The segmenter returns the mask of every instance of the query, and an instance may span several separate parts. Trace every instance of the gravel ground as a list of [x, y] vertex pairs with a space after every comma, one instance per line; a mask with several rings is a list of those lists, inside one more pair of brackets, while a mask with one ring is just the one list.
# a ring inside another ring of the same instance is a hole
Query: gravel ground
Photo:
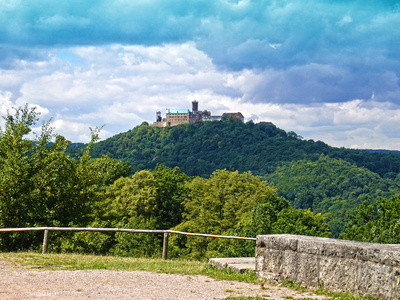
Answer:
[[234, 297], [245, 296], [264, 296], [268, 299], [298, 299], [303, 298], [322, 299], [326, 297], [305, 293], [300, 293], [286, 288], [273, 285], [267, 285], [263, 288], [259, 285], [250, 284], [241, 282], [216, 280], [205, 276], [197, 276], [162, 274], [142, 271], [120, 271], [98, 270], [72, 271], [58, 270], [60, 271], [35, 270], [31, 267], [17, 268], [0, 257], [0, 299], [14, 300], [27, 299], [129, 299], [224, 299], [230, 296]]

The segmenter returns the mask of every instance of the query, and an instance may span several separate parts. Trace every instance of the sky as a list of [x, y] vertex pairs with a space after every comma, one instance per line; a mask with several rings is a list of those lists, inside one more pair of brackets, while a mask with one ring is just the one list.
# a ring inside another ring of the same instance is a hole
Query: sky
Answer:
[[286, 131], [294, 131], [305, 139], [321, 140], [332, 146], [365, 149], [385, 149], [400, 150], [400, 17], [400, 2], [387, 0], [192, 0], [185, 1], [172, 0], [0, 0], [0, 111], [3, 116], [12, 108], [28, 104], [36, 107], [41, 114], [41, 120], [50, 120], [55, 132], [74, 142], [87, 142], [91, 139], [89, 127], [104, 126], [100, 135], [103, 139], [131, 129], [145, 121], [153, 123], [157, 110], [165, 117], [165, 109], [191, 109], [191, 101], [198, 100], [200, 110], [209, 110], [214, 116], [227, 112], [242, 112], [246, 121], [267, 121]]

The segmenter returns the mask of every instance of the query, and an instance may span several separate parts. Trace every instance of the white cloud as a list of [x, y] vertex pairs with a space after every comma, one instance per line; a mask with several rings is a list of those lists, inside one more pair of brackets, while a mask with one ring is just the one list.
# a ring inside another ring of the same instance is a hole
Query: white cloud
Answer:
[[[11, 99], [12, 95], [12, 93], [8, 91], [3, 91], [3, 93], [0, 89], [0, 111], [2, 115], [5, 115], [9, 109], [13, 106]], [[1, 121], [2, 123], [0, 124], [3, 124], [2, 120]]]
[[377, 121], [384, 120], [388, 111], [388, 106], [387, 108], [385, 104], [373, 103], [375, 105], [366, 105], [365, 101], [359, 100], [355, 100], [344, 103], [328, 105], [327, 106], [332, 109], [335, 113], [334, 120], [334, 124], [349, 125], [357, 125], [359, 126]]
[[[370, 92], [367, 98], [340, 102], [332, 100], [330, 103], [293, 101], [289, 103], [279, 102], [281, 93], [288, 93], [288, 86], [281, 82], [295, 83], [295, 79], [310, 73], [310, 78], [330, 77], [345, 78], [341, 70], [332, 66], [311, 64], [306, 66], [293, 67], [286, 70], [247, 70], [232, 72], [218, 69], [209, 57], [197, 49], [195, 43], [175, 44], [151, 47], [114, 45], [102, 47], [77, 47], [61, 49], [53, 49], [39, 61], [19, 61], [20, 67], [15, 69], [1, 71], [0, 76], [10, 80], [0, 81], [0, 107], [2, 111], [14, 105], [22, 106], [26, 102], [38, 106], [42, 119], [53, 117], [52, 124], [57, 132], [73, 142], [87, 142], [90, 138], [89, 127], [105, 126], [100, 137], [105, 138], [130, 129], [144, 121], [153, 122], [155, 118], [155, 112], [159, 110], [164, 114], [166, 108], [191, 108], [191, 101], [195, 99], [199, 101], [199, 108], [210, 110], [215, 116], [226, 112], [242, 112], [248, 122], [251, 118], [254, 122], [269, 121], [287, 131], [294, 131], [307, 139], [321, 140], [334, 146], [399, 149], [400, 134], [395, 129], [400, 121], [400, 108], [388, 102], [379, 102]], [[298, 92], [302, 86], [297, 82]]]
[[[50, 52], [46, 61], [17, 61], [23, 67], [11, 70], [4, 71], [4, 77], [14, 79], [2, 82], [0, 91], [6, 91], [13, 87], [16, 93], [7, 92], [7, 101], [17, 105], [22, 105], [26, 102], [39, 106], [45, 115], [53, 116], [55, 127], [73, 141], [88, 141], [87, 128], [105, 124], [109, 134], [127, 130], [144, 121], [153, 121], [156, 110], [189, 105], [195, 97], [216, 100], [220, 94], [236, 92], [225, 86], [226, 73], [217, 71], [210, 58], [196, 48], [193, 43], [177, 45], [168, 45], [154, 47], [111, 45], [106, 47], [76, 47], [68, 49], [55, 49]], [[62, 129], [65, 125], [69, 130]], [[76, 57], [79, 63], [75, 63]]]
[[68, 137], [73, 136], [77, 138], [77, 140], [72, 140], [72, 142], [79, 141], [85, 141], [85, 142], [89, 141], [91, 137], [90, 135], [89, 124], [78, 122], [70, 121], [56, 118], [51, 124], [51, 127], [53, 127], [55, 132], [65, 137]]
[[268, 43], [268, 44], [271, 48], [275, 50], [279, 48], [282, 44], [278, 43]]
[[293, 131], [307, 139], [320, 140], [325, 142], [332, 146], [341, 147], [379, 149], [399, 149], [400, 141], [400, 135], [397, 129], [400, 123], [400, 107], [395, 107], [388, 103], [373, 102], [365, 100], [355, 100], [344, 103], [316, 104], [309, 105], [301, 104], [247, 103], [239, 99], [235, 101], [230, 100], [226, 101], [225, 105], [230, 104], [231, 111], [240, 111], [246, 116], [248, 121], [250, 116], [255, 123], [262, 121], [269, 121], [274, 123], [278, 127], [287, 131]]
[[328, 1], [198, 0], [186, 5], [166, 0], [138, 1], [117, 0], [113, 1], [37, 0], [27, 3], [19, 0], [2, 0], [0, 5], [0, 109], [2, 113], [13, 105], [24, 105], [25, 101], [38, 106], [43, 118], [52, 117], [60, 132], [73, 141], [87, 141], [89, 137], [87, 128], [106, 124], [103, 134], [107, 136], [129, 129], [142, 122], [154, 120], [155, 111], [167, 108], [189, 108], [193, 99], [200, 101], [200, 109], [210, 109], [215, 115], [227, 111], [242, 111], [244, 115], [258, 121], [271, 121], [288, 131], [293, 130], [308, 138], [320, 139], [337, 146], [383, 147], [399, 149], [398, 138], [400, 79], [399, 39], [400, 17], [399, 8], [386, 1], [376, 1], [368, 6], [364, 2]]
[[349, 15], [345, 15], [339, 22], [338, 24], [341, 26], [351, 23], [353, 22], [351, 21], [353, 21], [351, 16]]

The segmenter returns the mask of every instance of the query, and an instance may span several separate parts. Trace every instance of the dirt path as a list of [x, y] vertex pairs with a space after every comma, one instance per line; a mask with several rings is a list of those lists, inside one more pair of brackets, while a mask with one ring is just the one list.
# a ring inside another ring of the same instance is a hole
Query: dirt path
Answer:
[[140, 271], [119, 271], [97, 270], [73, 271], [40, 271], [27, 268], [17, 268], [0, 257], [0, 299], [14, 300], [27, 299], [128, 299], [224, 299], [230, 296], [264, 296], [268, 299], [291, 299], [304, 298], [321, 299], [325, 298], [308, 293], [301, 293], [277, 286], [267, 286], [263, 288], [259, 285], [230, 281], [220, 281], [204, 276], [197, 276], [162, 274]]

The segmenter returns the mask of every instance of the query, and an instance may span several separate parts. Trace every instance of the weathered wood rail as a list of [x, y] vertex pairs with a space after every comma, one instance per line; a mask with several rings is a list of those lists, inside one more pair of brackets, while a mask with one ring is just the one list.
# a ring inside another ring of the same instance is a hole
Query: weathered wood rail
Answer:
[[251, 240], [256, 241], [256, 238], [232, 236], [213, 235], [209, 234], [193, 233], [184, 232], [169, 230], [149, 230], [137, 229], [115, 228], [97, 228], [75, 227], [31, 227], [27, 228], [0, 228], [0, 232], [10, 232], [33, 231], [44, 231], [44, 236], [43, 241], [42, 252], [43, 254], [47, 253], [48, 249], [49, 231], [74, 231], [76, 232], [81, 231], [104, 232], [117, 232], [138, 233], [159, 234], [163, 234], [163, 249], [162, 258], [167, 260], [168, 254], [168, 240], [169, 234], [175, 234], [191, 236], [208, 237], [215, 238], [232, 239], [247, 240]]

